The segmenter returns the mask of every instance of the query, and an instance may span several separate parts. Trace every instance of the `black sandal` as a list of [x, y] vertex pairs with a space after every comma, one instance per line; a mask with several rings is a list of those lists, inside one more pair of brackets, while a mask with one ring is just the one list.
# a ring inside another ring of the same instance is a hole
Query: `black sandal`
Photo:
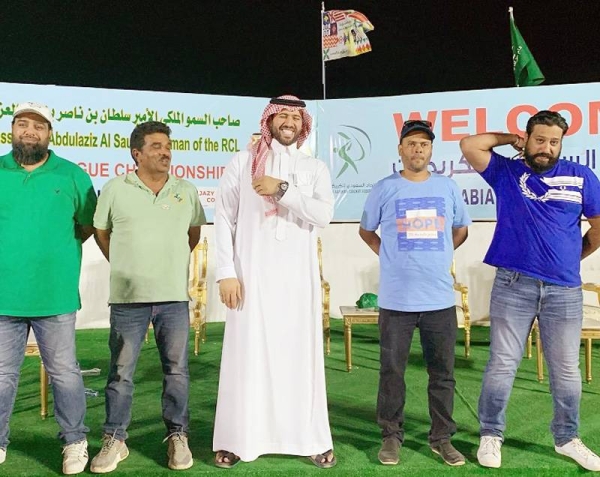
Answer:
[[308, 457], [314, 465], [320, 468], [326, 469], [331, 468], [335, 466], [337, 462], [334, 455], [333, 458], [330, 462], [327, 458], [334, 453], [331, 449], [321, 454], [317, 454], [316, 456], [310, 456]]
[[[221, 450], [216, 452], [215, 459], [215, 465], [220, 468], [230, 469], [239, 463], [240, 457], [231, 452]], [[229, 462], [225, 462], [224, 458], [229, 460]]]

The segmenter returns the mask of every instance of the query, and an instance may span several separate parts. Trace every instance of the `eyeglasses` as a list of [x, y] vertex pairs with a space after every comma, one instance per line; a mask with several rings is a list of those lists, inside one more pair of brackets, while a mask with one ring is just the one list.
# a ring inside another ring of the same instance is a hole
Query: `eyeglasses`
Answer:
[[409, 127], [416, 124], [424, 126], [431, 129], [432, 127], [432, 122], [425, 120], [408, 120], [404, 122], [403, 127]]

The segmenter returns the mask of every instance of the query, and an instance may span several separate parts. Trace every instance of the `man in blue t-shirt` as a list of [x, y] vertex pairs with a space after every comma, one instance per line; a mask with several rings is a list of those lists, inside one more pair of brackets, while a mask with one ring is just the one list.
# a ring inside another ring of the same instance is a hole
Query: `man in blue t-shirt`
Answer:
[[[556, 452], [571, 458], [588, 470], [600, 471], [600, 458], [588, 449], [578, 437], [579, 409], [581, 394], [581, 377], [579, 367], [579, 354], [583, 307], [579, 261], [594, 252], [600, 246], [600, 181], [588, 167], [559, 159], [564, 135], [569, 127], [561, 114], [550, 111], [540, 111], [529, 119], [524, 139], [516, 134], [486, 133], [463, 138], [460, 145], [466, 159], [494, 189], [497, 199], [497, 224], [492, 241], [484, 262], [497, 268], [490, 304], [491, 334], [490, 357], [485, 371], [479, 403], [479, 412], [481, 441], [477, 455], [480, 465], [487, 467], [500, 467], [506, 408], [514, 380], [533, 321], [537, 317], [549, 370], [550, 385], [554, 406], [554, 416], [551, 426]], [[511, 144], [521, 155], [517, 161], [494, 153], [493, 147]], [[581, 216], [586, 216], [591, 227], [581, 240]]]
[[[429, 375], [428, 397], [431, 426], [429, 441], [432, 451], [440, 455], [447, 464], [456, 466], [465, 464], [465, 458], [449, 441], [457, 429], [452, 417], [455, 382], [453, 374], [457, 322], [453, 281], [450, 272], [454, 249], [466, 240], [470, 221], [465, 204], [454, 181], [444, 176], [431, 174], [428, 169], [432, 153], [432, 144], [435, 137], [429, 121], [411, 120], [405, 122], [401, 131], [398, 149], [404, 169], [379, 181], [373, 188], [366, 201], [359, 232], [360, 236], [380, 258], [379, 308], [380, 346], [380, 376], [377, 409], [377, 421], [382, 430], [383, 443], [378, 455], [380, 462], [386, 465], [398, 464], [398, 453], [404, 437], [405, 371], [415, 328], [419, 328], [422, 348]], [[379, 227], [381, 237], [375, 232]]]

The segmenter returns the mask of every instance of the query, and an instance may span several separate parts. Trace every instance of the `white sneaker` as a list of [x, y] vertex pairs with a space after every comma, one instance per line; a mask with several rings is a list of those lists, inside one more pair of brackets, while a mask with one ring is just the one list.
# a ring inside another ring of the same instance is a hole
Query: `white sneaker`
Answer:
[[68, 475], [77, 474], [84, 471], [88, 461], [87, 440], [83, 440], [63, 446], [63, 474]]
[[6, 449], [4, 449], [0, 448], [0, 464], [4, 463], [6, 459], [6, 455], [7, 453]]
[[107, 473], [115, 470], [120, 462], [129, 456], [129, 452], [126, 443], [117, 439], [113, 436], [105, 434], [103, 437], [103, 444], [100, 451], [92, 460], [90, 467], [90, 471], [93, 473]]
[[482, 436], [480, 440], [480, 445], [477, 454], [478, 461], [483, 467], [498, 468], [501, 466], [501, 453], [502, 439], [495, 436]]
[[562, 446], [555, 446], [555, 451], [560, 454], [571, 458], [584, 468], [591, 471], [600, 471], [600, 457], [594, 453], [578, 438], [575, 438]]
[[193, 464], [193, 458], [189, 448], [186, 434], [182, 433], [174, 433], [167, 437], [168, 443], [168, 449], [167, 453], [168, 457], [168, 467], [173, 470], [183, 470], [191, 468]]

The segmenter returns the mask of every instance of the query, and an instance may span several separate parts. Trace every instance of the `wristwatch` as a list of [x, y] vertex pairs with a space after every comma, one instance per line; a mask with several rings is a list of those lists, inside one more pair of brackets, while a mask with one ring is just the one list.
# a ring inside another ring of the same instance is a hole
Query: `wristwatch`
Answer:
[[289, 185], [288, 181], [283, 181], [278, 184], [278, 190], [275, 195], [275, 199], [278, 201], [282, 198], [288, 189]]

